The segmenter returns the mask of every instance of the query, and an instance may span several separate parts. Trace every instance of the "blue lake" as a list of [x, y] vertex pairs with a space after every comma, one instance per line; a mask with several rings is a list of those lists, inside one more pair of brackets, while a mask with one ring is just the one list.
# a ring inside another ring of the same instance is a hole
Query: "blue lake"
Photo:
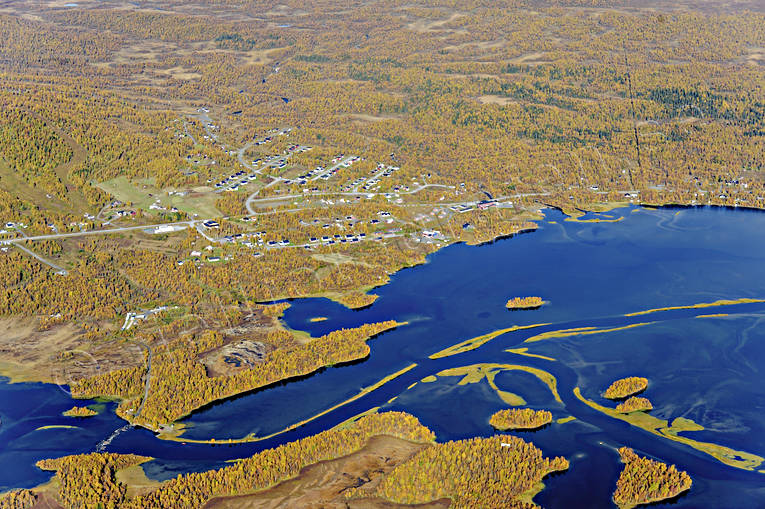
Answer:
[[[615, 449], [624, 445], [687, 470], [695, 482], [691, 491], [666, 507], [755, 507], [765, 505], [765, 474], [734, 468], [688, 446], [649, 433], [590, 408], [575, 397], [572, 389], [579, 387], [586, 398], [607, 406], [599, 394], [615, 379], [631, 375], [646, 376], [651, 382], [645, 394], [655, 406], [651, 414], [662, 419], [689, 418], [706, 428], [682, 435], [765, 457], [765, 388], [758, 370], [765, 367], [765, 303], [664, 311], [638, 316], [623, 316], [636, 311], [728, 299], [765, 298], [765, 213], [717, 208], [673, 209], [628, 208], [585, 217], [625, 217], [621, 222], [570, 222], [558, 211], [547, 211], [538, 231], [475, 247], [455, 244], [430, 256], [426, 264], [397, 272], [386, 286], [374, 290], [381, 297], [367, 309], [352, 311], [325, 299], [295, 299], [283, 318], [288, 326], [320, 335], [338, 328], [391, 319], [410, 323], [370, 340], [371, 355], [364, 361], [330, 368], [301, 379], [210, 405], [185, 420], [188, 439], [238, 438], [251, 434], [266, 436], [319, 413], [415, 362], [417, 366], [372, 392], [294, 430], [260, 442], [231, 445], [183, 444], [159, 440], [146, 430], [129, 428], [114, 434], [124, 423], [113, 415], [113, 405], [97, 417], [79, 420], [59, 415], [74, 403], [56, 385], [0, 383], [0, 490], [38, 484], [51, 476], [33, 466], [37, 459], [91, 451], [111, 437], [105, 450], [149, 455], [157, 459], [145, 465], [148, 476], [162, 480], [189, 471], [223, 466], [225, 460], [248, 456], [260, 450], [327, 429], [370, 408], [409, 411], [437, 433], [439, 441], [494, 434], [487, 421], [492, 413], [507, 406], [486, 382], [459, 385], [460, 377], [440, 377], [430, 384], [418, 381], [443, 370], [480, 363], [518, 364], [542, 369], [557, 377], [560, 404], [536, 377], [521, 371], [503, 371], [496, 376], [498, 388], [521, 395], [531, 407], [550, 409], [555, 419], [573, 416], [575, 421], [552, 424], [534, 433], [517, 433], [540, 447], [548, 455], [565, 455], [572, 463], [568, 472], [549, 478], [535, 501], [547, 508], [612, 507], [610, 499], [621, 466]], [[433, 360], [428, 356], [463, 340], [512, 326], [548, 323], [535, 329], [511, 331], [472, 351]], [[582, 327], [612, 328], [650, 322], [643, 326], [606, 333], [558, 338], [523, 344], [525, 339], [544, 332]], [[509, 311], [504, 307], [508, 297], [540, 295], [549, 303], [537, 310]], [[512, 354], [504, 350], [521, 347], [554, 360]], [[79, 425], [77, 429], [36, 430], [43, 425]], [[727, 316], [697, 318], [698, 314], [722, 314]], [[310, 322], [315, 316], [326, 316], [326, 321]]]

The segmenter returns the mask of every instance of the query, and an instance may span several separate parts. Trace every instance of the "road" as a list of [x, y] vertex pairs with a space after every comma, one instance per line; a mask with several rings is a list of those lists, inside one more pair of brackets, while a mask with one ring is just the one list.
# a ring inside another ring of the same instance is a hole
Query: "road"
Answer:
[[214, 239], [208, 235], [206, 233], [203, 229], [201, 222], [196, 224], [196, 229], [199, 234], [203, 237], [210, 242], [215, 243], [219, 241], [215, 239]]
[[[16, 244], [15, 247], [23, 251], [31, 256], [35, 258], [42, 263], [47, 265], [55, 269], [58, 274], [63, 275], [67, 275], [68, 271], [63, 268], [44, 258], [40, 256], [34, 252], [19, 244]], [[28, 240], [32, 239], [28, 237], [25, 239], [17, 239], [20, 240]]]
[[217, 134], [212, 131], [209, 126], [212, 124], [213, 120], [209, 116], [207, 112], [202, 111], [198, 111], [196, 115], [203, 123], [204, 129], [208, 137], [214, 141], [218, 140]]
[[14, 226], [14, 229], [23, 237], [27, 239], [29, 238], [25, 232], [24, 233], [23, 229], [19, 228], [19, 226]]
[[133, 415], [134, 418], [140, 416], [145, 403], [148, 397], [150, 384], [151, 375], [152, 359], [152, 352], [150, 348], [144, 343], [140, 341], [136, 342], [144, 349], [147, 354], [147, 367], [145, 375], [144, 394], [140, 404], [137, 410]]
[[[42, 263], [51, 267], [56, 270], [56, 273], [62, 275], [67, 275], [68, 271], [61, 267], [46, 259], [20, 244], [15, 244], [17, 248], [35, 258]], [[33, 240], [22, 229], [15, 225], [15, 229], [23, 238], [17, 240]]]
[[356, 156], [349, 156], [344, 158], [340, 161], [331, 167], [325, 170], [321, 173], [311, 178], [310, 180], [313, 181], [317, 180], [325, 175], [330, 174], [342, 165], [346, 164], [352, 160]]
[[358, 192], [359, 187], [360, 187], [371, 181], [376, 179], [378, 182], [382, 178], [381, 176], [386, 172], [391, 171], [388, 166], [383, 166], [374, 172], [369, 177], [363, 178], [362, 182], [358, 184], [351, 189], [351, 192]]
[[[258, 141], [252, 140], [237, 151], [237, 156], [239, 163], [249, 170], [259, 175], [268, 177], [272, 179], [271, 181], [263, 187], [257, 190], [248, 197], [245, 203], [248, 213], [255, 214], [249, 202], [263, 190], [270, 187], [286, 179], [284, 179], [278, 176], [268, 175], [263, 173], [263, 170], [269, 167], [273, 167], [274, 163], [268, 162], [256, 168], [246, 161], [245, 154], [246, 150], [253, 146]], [[290, 157], [291, 153], [283, 155], [284, 160], [286, 160]]]
[[433, 187], [440, 188], [454, 189], [454, 186], [439, 184], [423, 184], [414, 189], [408, 191], [393, 193], [378, 193], [356, 192], [333, 192], [329, 191], [323, 192], [317, 192], [269, 197], [257, 199], [257, 194], [264, 189], [274, 184], [274, 181], [251, 195], [247, 198], [246, 205], [247, 210], [250, 215], [257, 215], [253, 207], [254, 203], [266, 203], [272, 201], [281, 201], [287, 199], [302, 197], [325, 196], [375, 196], [389, 194], [407, 195], [416, 193], [424, 189]]
[[260, 173], [260, 170], [255, 168], [246, 161], [244, 156], [245, 152], [255, 144], [258, 140], [253, 139], [242, 147], [237, 151], [237, 156], [239, 163], [248, 169], [257, 173]]
[[0, 240], [0, 245], [9, 245], [24, 241], [50, 240], [93, 235], [98, 235], [118, 233], [122, 232], [156, 228], [162, 226], [186, 225], [192, 227], [199, 223], [203, 223], [207, 219], [201, 219], [197, 220], [185, 221], [170, 223], [164, 223], [133, 226], [115, 228], [98, 230], [90, 230], [78, 232], [51, 234], [17, 237], [18, 238]]
[[[211, 242], [217, 242], [217, 240], [210, 237], [201, 229], [201, 225], [209, 219], [197, 219], [168, 223], [160, 223], [96, 230], [28, 236], [19, 230], [20, 237], [0, 240], [0, 245], [11, 245], [26, 241], [51, 240], [96, 235], [101, 235], [156, 228], [162, 226], [187, 226], [197, 229], [201, 235]], [[260, 214], [251, 210], [251, 206], [253, 202], [264, 203], [272, 201], [277, 201], [307, 196], [303, 194], [288, 195], [255, 199], [255, 193], [248, 198], [248, 211], [252, 215]], [[321, 192], [306, 193], [310, 196], [352, 196], [377, 195], [386, 193]], [[550, 192], [540, 192], [538, 193], [521, 193], [512, 195], [497, 197], [498, 202], [509, 199], [536, 196], [549, 196]], [[453, 186], [438, 184], [425, 184], [411, 190], [397, 194], [414, 194], [426, 188], [436, 187], [453, 189]], [[438, 206], [463, 205], [476, 205], [477, 201], [464, 201], [460, 202], [438, 202]], [[59, 270], [64, 270], [23, 247], [18, 246], [39, 260]], [[621, 194], [637, 193], [637, 190], [617, 191]], [[408, 206], [422, 206], [428, 204], [404, 204]], [[607, 194], [607, 191], [599, 191], [595, 194]]]
[[199, 144], [197, 139], [189, 132], [187, 122], [184, 120], [183, 122], [185, 134], [191, 139], [194, 144], [195, 145]]
[[[151, 349], [145, 344], [139, 341], [138, 343], [147, 353], [147, 368], [145, 376], [144, 395], [138, 408], [133, 415], [134, 418], [139, 416], [141, 413], [148, 395], [150, 383], [152, 354]], [[122, 433], [132, 428], [135, 425], [128, 423], [120, 428], [116, 429], [108, 438], [100, 442], [96, 447], [96, 452], [105, 452], [107, 446], [111, 444], [114, 439]]]

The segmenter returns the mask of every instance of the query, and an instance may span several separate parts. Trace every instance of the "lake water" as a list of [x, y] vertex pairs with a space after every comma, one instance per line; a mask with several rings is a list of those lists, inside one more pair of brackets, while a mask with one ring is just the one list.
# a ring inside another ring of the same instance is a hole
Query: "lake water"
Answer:
[[[371, 354], [367, 360], [323, 370], [312, 376], [208, 406], [186, 420], [188, 439], [220, 439], [270, 435], [358, 394], [360, 390], [416, 362], [417, 366], [372, 392], [298, 428], [260, 442], [230, 445], [183, 444], [158, 440], [148, 431], [130, 428], [114, 435], [105, 450], [149, 455], [158, 458], [146, 465], [147, 475], [162, 480], [183, 472], [222, 466], [225, 461], [321, 431], [373, 407], [412, 412], [442, 440], [493, 435], [488, 419], [492, 413], [507, 406], [486, 382], [459, 385], [460, 377], [440, 377], [430, 384], [418, 381], [446, 369], [482, 363], [525, 365], [554, 374], [562, 403], [534, 376], [522, 371], [502, 371], [495, 377], [498, 388], [521, 395], [530, 407], [551, 410], [555, 419], [573, 416], [576, 420], [516, 434], [537, 444], [547, 456], [564, 455], [572, 462], [568, 472], [549, 478], [535, 501], [547, 508], [612, 507], [610, 497], [621, 466], [615, 449], [624, 445], [687, 470], [694, 482], [691, 492], [670, 504], [674, 507], [765, 507], [765, 474], [734, 468], [688, 446], [652, 434], [590, 408], [575, 397], [572, 388], [579, 387], [586, 398], [608, 406], [599, 394], [615, 379], [631, 375], [646, 376], [651, 382], [645, 394], [655, 405], [651, 414], [662, 419], [689, 418], [706, 428], [681, 435], [765, 457], [765, 387], [758, 371], [765, 367], [765, 303], [755, 303], [700, 309], [680, 309], [629, 317], [624, 314], [649, 309], [731, 299], [765, 297], [765, 213], [717, 208], [675, 209], [626, 208], [603, 214], [589, 214], [584, 219], [624, 217], [621, 222], [570, 222], [558, 211], [547, 211], [538, 231], [476, 247], [455, 244], [430, 256], [426, 264], [398, 272], [387, 285], [374, 291], [381, 296], [371, 307], [354, 312], [324, 299], [294, 300], [283, 318], [289, 326], [319, 335], [338, 328], [391, 319], [410, 323], [370, 340]], [[60, 416], [73, 402], [56, 385], [0, 383], [0, 465], [15, 465], [14, 469], [0, 468], [0, 489], [36, 485], [51, 476], [34, 468], [36, 459], [92, 451], [124, 424], [110, 410], [85, 421]], [[507, 333], [473, 351], [433, 360], [427, 356], [461, 341], [512, 325], [551, 324]], [[652, 322], [638, 327], [605, 333], [557, 338], [524, 344], [524, 339], [548, 331], [585, 327], [610, 328]], [[540, 295], [549, 303], [537, 310], [509, 311], [504, 307], [508, 297]], [[551, 360], [508, 353], [505, 349], [522, 347]], [[43, 425], [75, 424], [81, 428], [36, 430]], [[329, 317], [325, 322], [309, 322], [315, 316]], [[724, 312], [727, 316], [696, 318]]]

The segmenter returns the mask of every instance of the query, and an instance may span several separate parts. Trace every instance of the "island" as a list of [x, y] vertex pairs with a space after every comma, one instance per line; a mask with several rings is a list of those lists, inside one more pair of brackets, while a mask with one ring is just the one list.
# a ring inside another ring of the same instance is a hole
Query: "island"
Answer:
[[639, 505], [649, 504], [673, 498], [690, 489], [692, 484], [692, 479], [686, 472], [677, 470], [674, 465], [668, 466], [664, 463], [639, 456], [630, 448], [623, 447], [618, 450], [625, 467], [617, 481], [617, 487], [613, 496], [613, 501], [621, 509], [630, 509]]
[[643, 397], [637, 397], [633, 396], [623, 402], [618, 404], [615, 410], [620, 413], [629, 413], [641, 411], [649, 411], [653, 409], [651, 402], [647, 398]]
[[544, 410], [534, 410], [527, 407], [522, 409], [507, 409], [499, 411], [492, 415], [489, 422], [494, 428], [502, 431], [509, 430], [531, 430], [540, 428], [548, 424], [552, 421], [552, 416], [551, 412]]
[[535, 309], [540, 307], [544, 304], [544, 300], [540, 297], [534, 296], [527, 297], [516, 297], [507, 301], [506, 306], [509, 310], [514, 310]]
[[[429, 503], [428, 507], [447, 509], [452, 503], [459, 507], [532, 507], [532, 499], [544, 486], [542, 479], [550, 473], [567, 470], [569, 463], [565, 457], [547, 457], [533, 444], [517, 437], [500, 435], [437, 443], [433, 432], [421, 424], [414, 416], [399, 412], [373, 412], [354, 417], [334, 428], [259, 452], [232, 465], [214, 470], [188, 473], [154, 484], [148, 489], [139, 489], [146, 481], [143, 475], [124, 475], [131, 469], [137, 469], [152, 458], [132, 454], [94, 453], [41, 460], [37, 464], [40, 469], [55, 471], [54, 480], [29, 490], [17, 490], [0, 496], [0, 507], [36, 503], [40, 505], [49, 500], [62, 501], [66, 507], [117, 507], [129, 509], [145, 509], [252, 506], [272, 500], [275, 491], [287, 507], [303, 507], [306, 500], [303, 489], [314, 484], [319, 462], [322, 474], [329, 472], [341, 480], [323, 486], [322, 490], [311, 495], [318, 506], [346, 506], [351, 500], [363, 499], [374, 507], [387, 507], [390, 503], [407, 504]], [[475, 468], [488, 460], [493, 468]]]
[[648, 385], [648, 380], [643, 377], [632, 376], [614, 381], [606, 390], [604, 394], [605, 398], [614, 400], [626, 398], [637, 394], [645, 390]]
[[[735, 353], [760, 354], [742, 339], [753, 315], [765, 310], [758, 232], [763, 230], [765, 135], [765, 0], [679, 2], [667, 0], [343, 1], [302, 2], [217, 0], [120, 2], [13, 0], [0, 7], [0, 148], [0, 430], [0, 493], [50, 480], [46, 489], [8, 494], [14, 509], [40, 494], [35, 507], [213, 508], [282, 504], [289, 507], [345, 507], [345, 491], [369, 484], [358, 498], [379, 496], [382, 502], [347, 501], [348, 505], [388, 507], [398, 503], [527, 509], [549, 464], [530, 447], [505, 437], [441, 444], [402, 415], [343, 422], [355, 412], [408, 408], [436, 429], [460, 430], [457, 438], [504, 434], [489, 425], [491, 414], [500, 409], [555, 409], [541, 433], [506, 431], [581, 459], [594, 444], [577, 438], [593, 425], [604, 442], [646, 448], [649, 438], [675, 450], [671, 459], [694, 476], [693, 506], [709, 509], [731, 492], [728, 504], [757, 508], [765, 458], [724, 445], [748, 447], [765, 428], [757, 407], [759, 379], [737, 371]], [[575, 495], [582, 507], [609, 504], [621, 465], [615, 452]], [[602, 395], [611, 382], [634, 374], [649, 378], [637, 387]], [[551, 482], [549, 500], [571, 497], [569, 479]], [[141, 479], [142, 459], [160, 451], [146, 468], [160, 486]], [[697, 468], [690, 447], [720, 463]], [[34, 465], [43, 453], [56, 473], [42, 475]]]
[[99, 413], [87, 407], [81, 407], [75, 406], [61, 414], [68, 417], [75, 417], [82, 418], [95, 416]]
[[[501, 435], [487, 438], [475, 438], [438, 444], [422, 449], [408, 461], [400, 465], [384, 476], [376, 487], [371, 483], [346, 491], [345, 496], [349, 499], [368, 499], [372, 497], [399, 504], [413, 505], [445, 501], [443, 507], [487, 507], [524, 508], [538, 507], [532, 503], [533, 497], [545, 487], [542, 480], [547, 474], [567, 470], [570, 464], [564, 457], [545, 458], [536, 446], [517, 437]], [[390, 507], [382, 504], [365, 507]]]
[[689, 419], [681, 417], [675, 418], [671, 423], [667, 420], [653, 416], [645, 412], [621, 413], [612, 408], [605, 407], [584, 397], [579, 387], [575, 387], [573, 391], [576, 398], [592, 408], [613, 418], [621, 420], [663, 438], [681, 443], [708, 454], [724, 464], [737, 468], [750, 471], [755, 471], [765, 462], [765, 458], [749, 452], [730, 448], [720, 444], [699, 441], [680, 434], [685, 431], [699, 431], [705, 429], [700, 425]]

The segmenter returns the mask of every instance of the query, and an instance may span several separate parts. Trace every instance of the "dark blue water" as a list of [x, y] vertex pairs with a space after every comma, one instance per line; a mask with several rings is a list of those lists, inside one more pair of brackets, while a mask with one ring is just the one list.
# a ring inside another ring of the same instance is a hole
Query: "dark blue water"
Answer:
[[[538, 231], [478, 247], [454, 245], [429, 256], [427, 264], [398, 272], [389, 284], [374, 291], [381, 297], [369, 308], [353, 312], [324, 299], [295, 300], [284, 316], [287, 325], [319, 335], [338, 328], [387, 319], [411, 322], [371, 340], [371, 356], [362, 362], [327, 369], [307, 378], [209, 406], [186, 420], [188, 438], [237, 438], [253, 433], [262, 437], [314, 415], [414, 362], [419, 366], [373, 392], [297, 429], [261, 442], [229, 446], [187, 445], [161, 441], [145, 430], [132, 429], [117, 435], [106, 450], [150, 455], [158, 459], [146, 465], [148, 475], [162, 480], [183, 472], [222, 466], [224, 461], [321, 431], [374, 406], [411, 412], [437, 433], [439, 440], [492, 435], [487, 418], [505, 405], [486, 382], [458, 386], [458, 377], [439, 377], [435, 383], [410, 384], [448, 368], [486, 362], [532, 365], [556, 375], [563, 404], [556, 402], [545, 385], [529, 374], [516, 371], [500, 373], [495, 380], [501, 389], [520, 394], [531, 407], [550, 409], [556, 418], [575, 416], [573, 423], [553, 424], [535, 433], [521, 433], [549, 455], [564, 455], [572, 461], [570, 471], [547, 480], [548, 487], [534, 500], [547, 508], [608, 507], [620, 466], [615, 448], [625, 445], [689, 471], [695, 482], [690, 493], [671, 504], [676, 507], [765, 507], [765, 476], [724, 465], [708, 455], [600, 414], [573, 397], [572, 388], [579, 386], [586, 397], [604, 403], [599, 394], [612, 380], [629, 375], [647, 376], [651, 382], [646, 394], [654, 403], [653, 415], [670, 420], [683, 415], [706, 427], [705, 431], [686, 433], [690, 437], [765, 456], [765, 390], [759, 370], [765, 367], [765, 304], [747, 304], [701, 310], [676, 310], [628, 318], [623, 314], [646, 309], [765, 295], [765, 213], [722, 209], [627, 209], [609, 212], [601, 218], [625, 216], [620, 223], [568, 223], [560, 212], [548, 212]], [[10, 460], [21, 466], [12, 472], [0, 467], [0, 488], [33, 485], [49, 477], [31, 466], [36, 459], [91, 450], [123, 423], [109, 414], [78, 422], [85, 429], [34, 431], [39, 425], [71, 422], [57, 415], [73, 403], [54, 386], [0, 384], [0, 465]], [[506, 334], [474, 351], [433, 361], [427, 356], [457, 342], [508, 326], [551, 322], [548, 326]], [[650, 321], [656, 323], [628, 330], [523, 344], [525, 338], [544, 331], [586, 326], [611, 327]], [[509, 312], [503, 305], [509, 297], [538, 294], [550, 302], [538, 310]], [[556, 361], [517, 356], [503, 351], [520, 345]], [[705, 313], [730, 313], [725, 318], [694, 318]], [[329, 317], [325, 322], [309, 322], [315, 316]]]
[[[114, 415], [115, 403], [99, 405], [105, 408], [96, 416], [85, 419], [65, 417], [61, 414], [76, 404], [82, 406], [97, 404], [92, 400], [79, 400], [75, 403], [65, 390], [55, 385], [33, 383], [7, 384], [7, 378], [2, 378], [0, 384], [0, 492], [15, 487], [29, 487], [47, 481], [51, 474], [38, 469], [33, 465], [37, 460], [71, 454], [92, 452], [99, 442], [111, 435], [115, 429], [123, 426], [125, 422]], [[69, 428], [37, 429], [46, 426], [77, 426], [73, 429]]]

